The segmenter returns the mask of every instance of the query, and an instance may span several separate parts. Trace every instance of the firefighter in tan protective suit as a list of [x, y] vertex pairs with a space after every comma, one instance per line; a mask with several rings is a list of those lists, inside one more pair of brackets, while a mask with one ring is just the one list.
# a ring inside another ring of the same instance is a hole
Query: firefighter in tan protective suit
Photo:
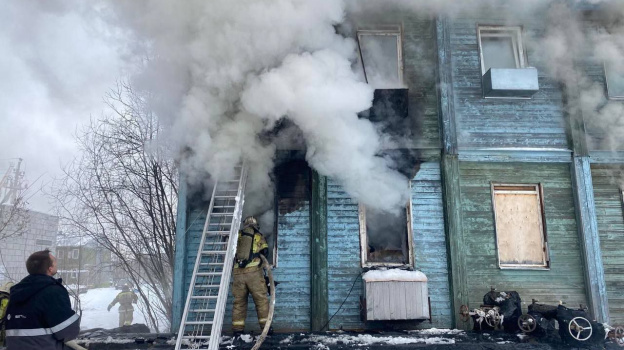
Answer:
[[268, 246], [265, 239], [259, 230], [259, 226], [257, 220], [251, 216], [245, 219], [243, 223], [243, 229], [239, 231], [236, 255], [234, 263], [232, 292], [234, 297], [232, 321], [232, 328], [235, 336], [239, 335], [243, 332], [245, 325], [245, 320], [247, 315], [248, 295], [251, 294], [254, 302], [260, 327], [264, 328], [268, 316], [269, 308], [269, 303], [267, 295], [268, 291], [264, 276], [260, 254], [266, 256], [268, 252]]
[[130, 288], [126, 285], [122, 286], [122, 290], [108, 306], [108, 311], [117, 303], [121, 304], [120, 305], [118, 310], [119, 314], [119, 327], [132, 324], [134, 308], [132, 304], [137, 304], [138, 298], [134, 292], [130, 291]]

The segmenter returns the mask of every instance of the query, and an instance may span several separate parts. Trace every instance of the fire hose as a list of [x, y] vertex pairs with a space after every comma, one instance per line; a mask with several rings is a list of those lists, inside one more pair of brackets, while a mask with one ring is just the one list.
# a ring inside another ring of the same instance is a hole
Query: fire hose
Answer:
[[261, 334], [254, 345], [251, 350], [258, 350], [264, 341], [270, 329], [274, 313], [275, 299], [275, 285], [272, 273], [272, 269], [265, 256], [261, 254], [260, 257], [262, 260], [264, 269], [266, 270], [269, 279], [270, 291], [270, 296], [269, 311], [266, 323]]

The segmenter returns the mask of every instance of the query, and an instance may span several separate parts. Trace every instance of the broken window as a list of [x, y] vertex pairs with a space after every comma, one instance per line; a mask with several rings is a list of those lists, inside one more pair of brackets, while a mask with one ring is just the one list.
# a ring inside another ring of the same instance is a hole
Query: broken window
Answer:
[[399, 213], [391, 213], [377, 210], [360, 205], [359, 213], [360, 223], [361, 254], [362, 266], [367, 267], [378, 265], [386, 265], [395, 266], [412, 265], [413, 257], [413, 252], [411, 236], [411, 211], [409, 205], [405, 209]]
[[483, 75], [491, 68], [524, 68], [526, 65], [526, 60], [522, 42], [521, 27], [517, 26], [512, 27], [492, 26], [478, 26], [478, 35], [481, 63], [481, 74]]
[[363, 72], [367, 83], [378, 89], [399, 88], [403, 86], [402, 81], [402, 75], [403, 69], [402, 60], [401, 37], [401, 30], [400, 26], [390, 26], [388, 27], [373, 29], [362, 29], [357, 31], [357, 36]]
[[617, 66], [613, 64], [605, 64], [605, 74], [607, 86], [608, 97], [611, 99], [624, 99], [624, 66], [620, 65]]
[[543, 204], [540, 185], [533, 184], [529, 185], [518, 185], [492, 184], [494, 214], [499, 266], [503, 268], [548, 268], [549, 264], [548, 257], [546, 235], [543, 212]]

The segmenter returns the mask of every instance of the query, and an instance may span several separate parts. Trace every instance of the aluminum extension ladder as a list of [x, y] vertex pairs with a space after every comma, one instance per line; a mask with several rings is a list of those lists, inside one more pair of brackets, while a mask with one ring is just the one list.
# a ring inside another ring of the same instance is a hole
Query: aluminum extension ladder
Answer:
[[241, 221], [244, 199], [244, 193], [247, 176], [247, 168], [243, 165], [235, 166], [233, 178], [226, 180], [217, 180], [214, 186], [208, 211], [197, 255], [192, 277], [176, 342], [175, 350], [184, 349], [207, 349], [214, 350], [218, 349], [219, 345], [234, 258]]

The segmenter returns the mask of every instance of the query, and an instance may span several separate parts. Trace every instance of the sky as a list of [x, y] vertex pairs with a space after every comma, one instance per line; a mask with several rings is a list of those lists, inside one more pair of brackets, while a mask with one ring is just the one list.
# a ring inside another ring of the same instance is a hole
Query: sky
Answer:
[[[73, 137], [83, 124], [107, 112], [102, 96], [119, 81], [130, 81], [133, 86], [150, 94], [149, 107], [170, 126], [169, 135], [176, 147], [173, 154], [190, 149], [188, 159], [182, 159], [182, 167], [192, 183], [206, 181], [206, 174], [226, 173], [240, 159], [247, 159], [253, 174], [248, 181], [246, 204], [255, 214], [272, 211], [272, 201], [265, 200], [273, 194], [270, 176], [274, 164], [275, 144], [294, 135], [306, 145], [306, 161], [320, 174], [336, 179], [353, 198], [366, 205], [385, 210], [402, 210], [407, 199], [407, 179], [395, 170], [391, 161], [378, 157], [382, 136], [370, 122], [358, 118], [357, 113], [371, 107], [373, 90], [355, 71], [353, 64], [357, 61], [356, 42], [336, 33], [336, 25], [345, 22], [345, 12], [383, 14], [379, 7], [403, 6], [410, 11], [436, 11], [452, 15], [457, 7], [474, 11], [473, 3], [499, 4], [499, 0], [443, 1], [393, 1], [383, 2], [368, 0], [268, 0], [188, 0], [182, 5], [166, 0], [107, 1], [95, 0], [87, 2], [75, 0], [21, 1], [0, 0], [0, 91], [0, 173], [11, 159], [22, 158], [31, 195], [30, 206], [37, 211], [52, 212], [52, 207], [44, 193], [53, 179], [62, 175], [61, 167], [80, 154]], [[615, 146], [621, 143], [621, 128], [614, 128], [613, 118], [624, 120], [623, 105], [605, 103], [602, 93], [590, 94], [601, 87], [572, 72], [573, 62], [567, 58], [583, 54], [588, 47], [601, 59], [607, 62], [620, 60], [624, 51], [624, 26], [615, 21], [610, 32], [598, 31], [583, 32], [581, 22], [564, 6], [557, 5], [557, 1], [526, 0], [518, 10], [529, 17], [547, 4], [549, 23], [543, 37], [534, 38], [535, 54], [545, 61], [546, 73], [564, 82], [581, 82], [583, 92], [578, 107], [609, 132]], [[270, 129], [285, 115], [297, 126], [299, 132], [278, 134], [273, 144], [263, 144], [256, 136]], [[612, 7], [615, 19], [621, 18], [624, 6]]]
[[29, 203], [34, 210], [52, 213], [52, 207], [41, 189], [61, 174], [61, 165], [65, 164], [78, 154], [73, 136], [76, 131], [92, 117], [97, 117], [104, 111], [103, 96], [108, 89], [114, 86], [116, 80], [128, 73], [119, 34], [109, 32], [110, 28], [101, 24], [96, 15], [97, 5], [87, 8], [76, 1], [18, 1], [0, 0], [0, 54], [0, 150], [0, 169], [6, 168], [11, 160], [22, 158], [31, 197]]

